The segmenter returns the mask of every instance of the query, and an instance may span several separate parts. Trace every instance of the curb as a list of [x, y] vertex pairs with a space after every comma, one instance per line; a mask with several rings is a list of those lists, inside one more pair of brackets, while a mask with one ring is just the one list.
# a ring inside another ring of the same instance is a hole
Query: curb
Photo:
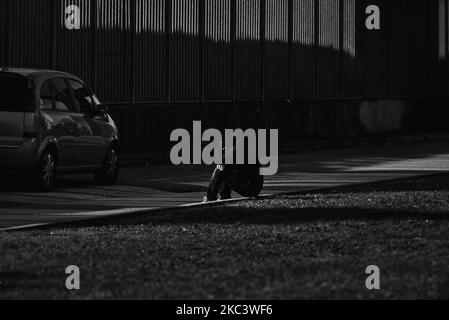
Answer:
[[187, 208], [215, 207], [223, 204], [232, 203], [236, 203], [248, 200], [256, 200], [269, 199], [277, 196], [304, 195], [313, 192], [324, 192], [346, 187], [361, 186], [376, 183], [405, 180], [422, 176], [428, 176], [428, 177], [441, 175], [443, 173], [430, 173], [432, 174], [415, 175], [407, 177], [365, 182], [320, 188], [321, 187], [309, 188], [305, 190], [292, 191], [284, 193], [270, 194], [263, 194], [257, 197], [248, 198], [244, 197], [230, 199], [204, 203], [197, 203], [185, 204], [173, 207], [158, 208], [150, 209], [146, 208], [126, 209], [126, 208], [117, 210], [117, 212], [113, 214], [89, 218], [81, 218], [68, 221], [49, 223], [32, 224], [20, 226], [4, 228], [0, 229], [0, 233], [5, 232], [43, 230], [58, 227], [62, 228], [67, 227], [91, 227], [101, 225], [105, 225], [109, 222], [110, 223], [116, 219], [125, 218], [133, 218], [146, 215], [153, 213], [158, 213], [168, 211], [175, 211]]

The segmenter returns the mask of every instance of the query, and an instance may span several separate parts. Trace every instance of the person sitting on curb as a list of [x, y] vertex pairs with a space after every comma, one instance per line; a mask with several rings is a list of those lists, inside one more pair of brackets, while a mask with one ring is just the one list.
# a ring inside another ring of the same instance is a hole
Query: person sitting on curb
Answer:
[[[204, 202], [215, 201], [219, 198], [221, 200], [226, 200], [232, 198], [231, 194], [233, 190], [244, 197], [254, 197], [259, 195], [263, 187], [264, 177], [259, 173], [260, 165], [258, 164], [222, 164], [216, 166], [209, 183], [207, 194], [203, 199]], [[226, 153], [226, 149], [222, 149]]]

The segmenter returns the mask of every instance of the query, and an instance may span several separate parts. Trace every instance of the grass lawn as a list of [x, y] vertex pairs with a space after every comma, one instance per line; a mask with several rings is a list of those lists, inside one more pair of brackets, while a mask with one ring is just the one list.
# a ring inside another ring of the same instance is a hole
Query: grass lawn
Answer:
[[[360, 298], [449, 298], [449, 174], [351, 187], [344, 187], [329, 191], [245, 201], [212, 207], [166, 211], [129, 219], [116, 220], [113, 225], [49, 229], [36, 231], [0, 233], [0, 298], [69, 298], [234, 299]], [[381, 290], [370, 291], [365, 288], [365, 270], [368, 265], [377, 265], [380, 269]], [[81, 272], [81, 291], [68, 291], [65, 287], [67, 265], [77, 265]]]

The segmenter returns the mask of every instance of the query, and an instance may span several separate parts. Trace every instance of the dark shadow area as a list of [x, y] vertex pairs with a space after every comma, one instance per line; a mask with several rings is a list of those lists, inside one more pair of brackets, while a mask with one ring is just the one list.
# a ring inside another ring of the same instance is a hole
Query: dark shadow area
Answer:
[[[391, 180], [391, 181], [360, 184], [356, 186], [345, 186], [337, 188], [330, 188], [327, 190], [321, 191], [320, 194], [326, 194], [339, 193], [339, 194], [359, 192], [369, 192], [373, 193], [380, 192], [420, 192], [431, 191], [435, 192], [440, 191], [449, 191], [449, 173], [435, 173], [434, 175], [410, 178], [398, 179]], [[449, 206], [448, 208], [447, 207], [449, 213]]]
[[[24, 209], [28, 209], [43, 210], [41, 209], [50, 210], [60, 210], [59, 214], [68, 210], [76, 212], [80, 212], [99, 211], [108, 210], [123, 209], [123, 206], [114, 206], [91, 204], [79, 204], [75, 201], [67, 202], [67, 204], [63, 204], [59, 203], [55, 204], [45, 202], [37, 203], [23, 203], [19, 201], [4, 201], [0, 200], [0, 208]], [[52, 214], [52, 211], [48, 212]]]
[[[5, 173], [0, 175], [0, 192], [35, 192], [37, 195], [41, 193], [36, 188], [33, 184], [28, 173], [19, 173]], [[97, 186], [94, 181], [93, 177], [86, 178], [82, 177], [81, 179], [75, 175], [62, 175], [58, 177], [54, 191], [69, 188], [86, 188], [90, 187]]]
[[[358, 153], [351, 152], [351, 148], [328, 151], [318, 151], [310, 153], [302, 153], [299, 157], [300, 163], [305, 163], [300, 169], [301, 172], [324, 172], [348, 172], [348, 174], [370, 172], [388, 173], [389, 172], [420, 173], [419, 169], [409, 164], [416, 160], [423, 160], [442, 155], [447, 158], [441, 160], [442, 165], [449, 160], [448, 156], [449, 142], [436, 142], [427, 144], [423, 143], [406, 144], [375, 146], [376, 147], [369, 146], [358, 148]], [[373, 168], [371, 171], [370, 168], [388, 163], [394, 164], [401, 161], [405, 161], [403, 167], [389, 170], [380, 168]], [[289, 155], [285, 155], [282, 162], [280, 162], [281, 170], [283, 165], [289, 166], [298, 164], [298, 159], [293, 156], [289, 159]], [[421, 172], [431, 171], [431, 168], [423, 167]], [[356, 169], [364, 166], [363, 170]]]
[[185, 183], [169, 182], [137, 182], [132, 184], [127, 184], [129, 185], [146, 188], [149, 188], [157, 190], [170, 192], [175, 193], [180, 193], [201, 192], [205, 192], [205, 187], [194, 184]]
[[348, 208], [305, 208], [297, 209], [281, 208], [265, 209], [260, 207], [250, 208], [235, 206], [229, 207], [212, 207], [192, 209], [173, 209], [147, 213], [139, 217], [138, 215], [130, 215], [126, 217], [116, 218], [97, 219], [90, 221], [76, 222], [68, 224], [58, 224], [58, 228], [72, 228], [115, 225], [122, 226], [145, 225], [191, 225], [193, 226], [205, 224], [244, 225], [292, 225], [317, 221], [325, 222], [352, 221], [404, 221], [412, 219], [417, 220], [449, 220], [449, 212], [423, 212], [402, 210], [396, 211], [370, 209]]
[[[402, 203], [399, 207], [383, 205], [383, 208], [372, 207], [370, 208], [363, 205], [338, 206], [327, 202], [335, 195], [341, 196], [348, 193], [355, 195], [361, 192], [370, 193], [396, 191], [417, 191], [412, 186], [420, 183], [423, 189], [427, 189], [435, 193], [449, 191], [449, 174], [432, 176], [413, 178], [337, 188], [313, 192], [304, 192], [290, 195], [240, 201], [233, 203], [213, 203], [208, 206], [193, 208], [173, 208], [140, 214], [132, 214], [120, 217], [104, 218], [67, 224], [62, 224], [58, 226], [70, 228], [77, 227], [117, 225], [123, 226], [142, 225], [192, 225], [213, 224], [236, 225], [292, 225], [311, 222], [365, 221], [369, 222], [378, 221], [391, 221], [422, 220], [445, 221], [449, 220], [449, 207], [429, 207], [424, 210], [413, 207], [412, 203], [409, 208], [405, 209], [407, 203]], [[323, 198], [322, 203], [312, 206], [301, 206], [302, 202], [316, 198], [318, 196]], [[417, 195], [412, 193], [410, 197], [416, 200]], [[294, 199], [293, 203], [286, 201]]]
[[[39, 191], [33, 186], [32, 181], [28, 178], [26, 174], [15, 173], [8, 173], [0, 175], [0, 192], [26, 192], [35, 193], [37, 197], [42, 194], [46, 194]], [[199, 186], [195, 184], [173, 182], [167, 181], [157, 181], [143, 182], [137, 181], [134, 183], [122, 183], [120, 186], [127, 186], [147, 188], [163, 191], [178, 193], [200, 192], [205, 191], [205, 187]], [[69, 189], [92, 188], [98, 188], [119, 187], [119, 185], [111, 186], [103, 186], [96, 183], [93, 178], [87, 174], [75, 175], [59, 175], [53, 192], [66, 192], [71, 190]], [[133, 191], [137, 194], [146, 194], [146, 192]], [[158, 170], [156, 166], [154, 170]], [[78, 190], [77, 193], [81, 193]]]

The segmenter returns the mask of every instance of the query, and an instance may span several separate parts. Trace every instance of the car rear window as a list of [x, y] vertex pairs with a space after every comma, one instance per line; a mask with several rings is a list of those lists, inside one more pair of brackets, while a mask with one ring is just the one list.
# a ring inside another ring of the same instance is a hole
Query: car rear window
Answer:
[[0, 111], [15, 111], [19, 112], [30, 111], [34, 111], [34, 103], [33, 90], [31, 86], [31, 82], [27, 79], [23, 77], [15, 75], [4, 74], [0, 74]]

